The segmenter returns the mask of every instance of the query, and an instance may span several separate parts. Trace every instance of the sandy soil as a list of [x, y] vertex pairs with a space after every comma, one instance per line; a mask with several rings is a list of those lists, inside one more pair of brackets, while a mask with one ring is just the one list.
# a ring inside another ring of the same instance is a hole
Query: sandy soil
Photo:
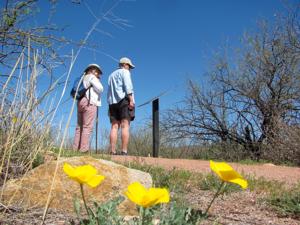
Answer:
[[[290, 225], [300, 225], [300, 221], [296, 219], [285, 217], [280, 217], [271, 209], [260, 200], [264, 197], [264, 193], [257, 193], [246, 190], [217, 198], [209, 212], [210, 217], [201, 224], [206, 225], [216, 224], [221, 225]], [[276, 166], [271, 164], [255, 165], [243, 165], [234, 163], [230, 163], [238, 172], [245, 174], [253, 175], [258, 178], [263, 177], [268, 180], [282, 181], [289, 185], [293, 185], [300, 181], [300, 168], [294, 167]], [[178, 168], [195, 172], [206, 173], [210, 172], [209, 161], [197, 160], [175, 159], [154, 158], [148, 157], [120, 156], [113, 156], [112, 161], [125, 163], [134, 162], [162, 167], [168, 169]], [[18, 209], [12, 209], [3, 214], [3, 208], [0, 204], [0, 224], [15, 225], [41, 224], [43, 209], [32, 209], [24, 212]], [[190, 192], [184, 197], [194, 209], [204, 210], [214, 195], [210, 192], [191, 188]], [[67, 215], [64, 213], [52, 210], [49, 210], [45, 224], [48, 225], [61, 225], [70, 224], [71, 221], [77, 219], [72, 215]]]
[[[300, 180], [300, 168], [296, 167], [276, 166], [272, 164], [250, 165], [244, 165], [236, 163], [229, 163], [234, 169], [243, 174], [255, 176], [257, 178], [263, 177], [268, 180], [272, 180], [281, 181], [291, 185], [298, 183]], [[194, 172], [207, 173], [211, 172], [209, 165], [209, 161], [199, 160], [177, 159], [156, 158], [148, 157], [124, 156], [120, 156], [112, 156], [112, 161], [124, 163], [129, 162], [134, 162], [162, 167], [167, 169], [171, 169], [176, 168], [190, 171]]]
[[[234, 225], [300, 225], [300, 220], [287, 217], [280, 217], [261, 200], [264, 196], [264, 193], [257, 193], [246, 190], [217, 198], [209, 212], [210, 216], [208, 220], [202, 222], [203, 225], [219, 224]], [[276, 166], [272, 164], [252, 165], [243, 165], [236, 163], [230, 163], [234, 169], [241, 173], [254, 176], [257, 178], [262, 177], [268, 180], [273, 180], [283, 182], [288, 185], [293, 185], [300, 182], [300, 168], [294, 167]], [[198, 160], [176, 159], [154, 158], [149, 157], [119, 156], [113, 156], [112, 160], [116, 162], [120, 162], [124, 163], [135, 162], [142, 164], [153, 165], [169, 169], [176, 168], [195, 172], [206, 173], [210, 173], [209, 161]], [[214, 196], [212, 192], [195, 189], [191, 189], [189, 193], [185, 197], [186, 201], [195, 209], [204, 210]]]

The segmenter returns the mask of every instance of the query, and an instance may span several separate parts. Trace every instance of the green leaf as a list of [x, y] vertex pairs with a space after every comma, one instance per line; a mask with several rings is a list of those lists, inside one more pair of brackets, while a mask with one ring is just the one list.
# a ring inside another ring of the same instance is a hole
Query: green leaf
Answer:
[[81, 207], [79, 199], [76, 197], [75, 197], [73, 202], [75, 211], [78, 217], [80, 215]]

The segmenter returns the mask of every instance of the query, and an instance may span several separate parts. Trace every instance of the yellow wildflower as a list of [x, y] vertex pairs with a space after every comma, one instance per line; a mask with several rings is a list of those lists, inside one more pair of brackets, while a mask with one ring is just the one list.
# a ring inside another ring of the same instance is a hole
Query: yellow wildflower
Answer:
[[210, 161], [210, 167], [223, 181], [228, 182], [234, 183], [239, 185], [243, 188], [246, 189], [248, 185], [248, 182], [228, 164], [224, 162], [215, 162], [211, 160]]
[[[12, 119], [12, 123], [15, 124], [21, 120], [17, 117], [13, 117]], [[31, 126], [31, 122], [27, 121], [25, 121], [25, 127], [27, 127], [27, 128]], [[21, 122], [22, 124], [22, 121]]]
[[17, 117], [13, 117], [12, 119], [12, 123], [17, 123], [18, 119]]
[[170, 200], [170, 198], [168, 190], [164, 188], [151, 188], [147, 189], [138, 182], [134, 182], [128, 186], [127, 190], [125, 194], [130, 200], [136, 204], [145, 208], [155, 205], [159, 203], [168, 203]]
[[90, 165], [85, 165], [76, 167], [72, 167], [70, 164], [66, 163], [65, 163], [63, 167], [64, 172], [72, 179], [76, 181], [81, 184], [86, 184], [93, 188], [97, 186], [103, 181], [105, 177], [101, 175], [97, 175], [97, 169]]

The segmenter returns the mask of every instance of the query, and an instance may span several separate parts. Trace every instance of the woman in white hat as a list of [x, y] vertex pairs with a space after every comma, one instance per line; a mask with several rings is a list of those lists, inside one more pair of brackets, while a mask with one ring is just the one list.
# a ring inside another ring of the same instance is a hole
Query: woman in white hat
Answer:
[[84, 97], [77, 102], [77, 124], [75, 132], [75, 136], [73, 145], [73, 149], [78, 150], [81, 152], [88, 152], [89, 150], [90, 137], [93, 129], [93, 126], [97, 111], [97, 107], [101, 106], [101, 95], [103, 91], [103, 87], [100, 81], [100, 77], [102, 74], [102, 70], [99, 65], [95, 64], [91, 64], [87, 66], [84, 72], [83, 85], [87, 90]]

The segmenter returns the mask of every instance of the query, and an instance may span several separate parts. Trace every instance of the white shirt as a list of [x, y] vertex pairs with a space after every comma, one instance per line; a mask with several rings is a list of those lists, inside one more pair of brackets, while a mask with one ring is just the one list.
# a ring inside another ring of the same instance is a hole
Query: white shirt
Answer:
[[125, 98], [126, 95], [131, 94], [133, 95], [133, 87], [131, 79], [131, 75], [129, 70], [123, 68], [115, 70], [109, 77], [108, 80], [108, 85], [107, 100], [109, 105], [118, 103], [120, 101]]
[[83, 80], [83, 84], [85, 88], [87, 88], [91, 86], [93, 87], [89, 88], [85, 95], [86, 98], [90, 100], [90, 104], [96, 105], [97, 106], [101, 106], [101, 95], [103, 91], [103, 87], [100, 81], [95, 75], [91, 74], [88, 74], [84, 76]]

